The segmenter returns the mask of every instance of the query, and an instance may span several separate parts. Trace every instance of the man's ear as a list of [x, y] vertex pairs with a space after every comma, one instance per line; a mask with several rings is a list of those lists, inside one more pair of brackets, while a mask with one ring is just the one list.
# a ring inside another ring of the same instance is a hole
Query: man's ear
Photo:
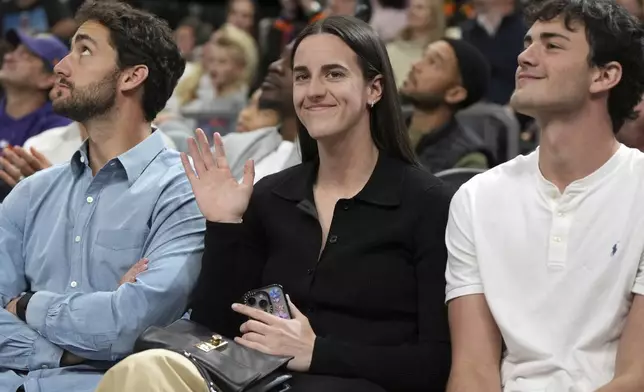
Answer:
[[370, 86], [368, 88], [368, 99], [367, 101], [370, 105], [371, 103], [375, 104], [381, 99], [383, 92], [384, 88], [382, 75], [378, 75], [370, 82]]
[[622, 67], [618, 62], [612, 61], [601, 67], [597, 67], [593, 73], [590, 88], [590, 93], [595, 94], [608, 91], [614, 87], [620, 82], [622, 75]]
[[146, 65], [137, 65], [126, 69], [121, 73], [119, 90], [123, 92], [126, 92], [134, 90], [144, 83], [145, 80], [147, 79], [149, 70]]
[[463, 101], [467, 99], [468, 93], [466, 89], [462, 86], [454, 86], [446, 91], [444, 100], [448, 104], [452, 105], [456, 105]]

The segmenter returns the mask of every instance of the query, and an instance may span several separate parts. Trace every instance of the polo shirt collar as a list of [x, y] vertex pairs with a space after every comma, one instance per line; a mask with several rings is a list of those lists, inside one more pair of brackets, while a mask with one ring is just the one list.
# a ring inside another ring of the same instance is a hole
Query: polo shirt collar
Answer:
[[[150, 136], [129, 150], [112, 160], [120, 162], [126, 173], [129, 186], [132, 186], [148, 166], [156, 157], [156, 156], [166, 148], [161, 134], [154, 127]], [[79, 149], [73, 156], [71, 162], [71, 167], [75, 174], [81, 173], [85, 167], [89, 168], [88, 149], [88, 140], [85, 140]]]
[[[368, 203], [380, 206], [389, 207], [399, 206], [400, 202], [400, 188], [399, 184], [403, 179], [403, 171], [406, 164], [396, 159], [387, 156], [380, 151], [377, 163], [371, 176], [365, 186], [354, 198]], [[273, 188], [273, 192], [277, 195], [285, 199], [298, 202], [306, 200], [313, 202], [313, 187], [317, 178], [317, 174], [320, 161], [316, 161], [303, 163], [279, 184]]]

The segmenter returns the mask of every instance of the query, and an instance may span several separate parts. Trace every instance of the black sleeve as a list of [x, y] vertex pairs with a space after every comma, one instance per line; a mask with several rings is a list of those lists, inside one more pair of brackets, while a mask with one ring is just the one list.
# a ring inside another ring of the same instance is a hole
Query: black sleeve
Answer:
[[240, 302], [243, 295], [248, 291], [259, 287], [262, 273], [266, 258], [265, 235], [256, 212], [258, 210], [256, 192], [254, 192], [241, 224], [234, 224], [207, 222], [205, 238], [205, 248], [202, 260], [202, 269], [193, 295], [191, 320], [207, 327], [213, 331], [230, 338], [239, 335], [239, 327], [245, 320], [242, 316], [232, 311], [231, 304]]
[[416, 272], [418, 289], [419, 339], [416, 345], [398, 346], [366, 346], [339, 341], [331, 338], [320, 337], [316, 340], [310, 372], [346, 377], [363, 378], [379, 384], [388, 390], [403, 391], [445, 391], [451, 363], [451, 349], [445, 300], [445, 272], [447, 257], [445, 241], [445, 233], [452, 192], [442, 185], [428, 189], [424, 201], [427, 208], [421, 213], [420, 222], [414, 232]]
[[73, 16], [68, 6], [59, 0], [46, 0], [41, 2], [41, 4], [44, 8], [47, 15], [48, 20], [50, 29], [60, 21], [64, 19], [70, 18]]

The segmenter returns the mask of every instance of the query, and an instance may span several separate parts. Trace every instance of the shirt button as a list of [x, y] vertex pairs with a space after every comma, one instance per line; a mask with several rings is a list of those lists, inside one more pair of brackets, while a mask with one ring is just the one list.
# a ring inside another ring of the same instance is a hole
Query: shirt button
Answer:
[[329, 239], [329, 243], [333, 244], [337, 242], [338, 238], [336, 235], [331, 235]]
[[80, 162], [83, 163], [85, 163], [85, 159], [82, 155], [80, 158]]
[[77, 243], [81, 241], [81, 237], [80, 236], [76, 236], [75, 238], [75, 242], [77, 242]]
[[347, 211], [348, 209], [349, 211], [349, 205], [348, 203], [344, 203], [343, 208], [343, 210]]
[[564, 215], [564, 213], [562, 212], [558, 212], [557, 215], [559, 217], [563, 217]]
[[308, 275], [312, 275], [314, 273], [314, 269], [308, 269], [307, 272]]
[[553, 237], [553, 241], [556, 242], [561, 242], [561, 238], [559, 237]]
[[93, 197], [89, 196], [86, 200], [88, 204], [94, 203], [92, 202], [94, 201]]
[[48, 366], [46, 365], [42, 365], [41, 368], [44, 369], [48, 369]]
[[72, 288], [76, 288], [78, 284], [77, 283], [76, 281], [72, 281], [70, 285]]

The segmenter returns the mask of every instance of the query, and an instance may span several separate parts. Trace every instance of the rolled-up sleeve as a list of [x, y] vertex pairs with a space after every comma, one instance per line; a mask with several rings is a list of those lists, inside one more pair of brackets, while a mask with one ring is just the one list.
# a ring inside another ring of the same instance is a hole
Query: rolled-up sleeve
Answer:
[[117, 360], [131, 353], [136, 339], [148, 327], [154, 325], [166, 325], [181, 317], [186, 310], [189, 297], [196, 283], [200, 270], [205, 228], [205, 221], [198, 208], [187, 179], [184, 175], [178, 183], [166, 190], [157, 203], [152, 221], [150, 234], [144, 254], [149, 261], [148, 270], [140, 274], [134, 284], [126, 283], [113, 292], [80, 293], [62, 294], [38, 290], [29, 303], [26, 316], [28, 324], [54, 344], [81, 357], [94, 360]]
[[472, 220], [472, 209], [467, 186], [463, 186], [457, 192], [451, 201], [450, 210], [446, 233], [446, 244], [448, 252], [448, 257], [446, 271], [446, 302], [461, 296], [483, 293], [483, 287], [479, 271], [474, 240]]
[[47, 340], [14, 315], [4, 309], [10, 301], [28, 288], [25, 273], [23, 245], [24, 230], [27, 208], [29, 204], [29, 190], [28, 181], [23, 181], [13, 190], [0, 206], [0, 272], [0, 348], [0, 369], [29, 370], [58, 367], [63, 350]]

